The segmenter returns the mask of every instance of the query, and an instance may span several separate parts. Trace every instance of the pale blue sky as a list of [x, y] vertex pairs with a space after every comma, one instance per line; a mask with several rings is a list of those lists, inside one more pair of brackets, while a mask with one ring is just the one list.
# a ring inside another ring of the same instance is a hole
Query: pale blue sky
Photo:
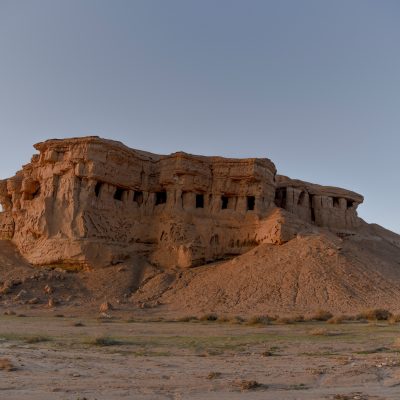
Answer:
[[107, 0], [0, 0], [0, 178], [8, 177], [30, 160], [33, 143], [46, 139], [94, 134], [119, 140], [130, 146], [161, 153], [183, 150], [192, 153], [241, 157], [255, 156], [272, 158], [281, 174], [323, 184], [347, 187], [365, 195], [365, 203], [359, 209], [361, 217], [400, 232], [400, 187], [398, 175], [400, 170], [400, 2], [396, 0], [290, 0], [263, 1], [251, 0], [167, 0]]

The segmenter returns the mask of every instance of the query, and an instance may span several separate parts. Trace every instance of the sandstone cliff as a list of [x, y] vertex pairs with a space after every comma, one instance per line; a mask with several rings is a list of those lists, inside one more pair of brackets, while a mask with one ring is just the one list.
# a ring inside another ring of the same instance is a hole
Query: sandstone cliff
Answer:
[[[400, 236], [377, 225], [365, 223], [357, 214], [357, 207], [364, 200], [361, 195], [344, 189], [318, 185], [277, 175], [275, 165], [269, 159], [231, 159], [190, 155], [180, 152], [169, 155], [157, 155], [129, 148], [118, 142], [91, 137], [47, 141], [34, 146], [39, 151], [15, 176], [0, 182], [0, 200], [3, 210], [0, 214], [0, 303], [5, 304], [53, 304], [55, 295], [59, 306], [73, 304], [90, 305], [106, 298], [125, 307], [159, 312], [198, 313], [208, 312], [249, 314], [272, 312], [279, 314], [311, 311], [322, 307], [335, 312], [357, 312], [369, 307], [384, 307], [400, 313]], [[51, 295], [43, 292], [44, 284], [52, 289]]]
[[[268, 159], [233, 159], [197, 156], [180, 152], [164, 156], [131, 149], [118, 142], [92, 137], [51, 140], [34, 145], [38, 152], [14, 177], [0, 182], [0, 201], [4, 211], [0, 215], [0, 235], [2, 239], [10, 239], [31, 264], [65, 266], [69, 268], [94, 268], [120, 262], [134, 255], [146, 256], [153, 264], [164, 268], [193, 266], [243, 253], [260, 244], [267, 243], [284, 243], [300, 232], [322, 227], [343, 235], [356, 231], [360, 223], [356, 210], [363, 199], [360, 195], [343, 189], [316, 185], [277, 175], [275, 165]], [[283, 209], [289, 212], [285, 217], [277, 217], [276, 213]]]

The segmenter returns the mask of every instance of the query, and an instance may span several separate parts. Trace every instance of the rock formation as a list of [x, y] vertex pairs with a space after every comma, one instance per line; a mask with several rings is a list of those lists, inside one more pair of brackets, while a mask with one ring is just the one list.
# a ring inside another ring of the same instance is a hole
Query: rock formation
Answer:
[[9, 239], [16, 245], [21, 253], [31, 264], [68, 267], [73, 269], [92, 268], [118, 263], [133, 255], [140, 256], [163, 268], [178, 267], [189, 267], [244, 253], [257, 245], [266, 243], [283, 244], [301, 232], [324, 228], [341, 236], [350, 235], [357, 230], [362, 221], [357, 216], [357, 207], [363, 200], [363, 196], [344, 189], [317, 185], [277, 175], [275, 165], [268, 159], [235, 159], [199, 156], [179, 152], [169, 155], [158, 155], [128, 148], [121, 143], [92, 136], [60, 140], [50, 140], [34, 145], [38, 152], [14, 177], [0, 181], [0, 202], [4, 210], [0, 214], [0, 239]]

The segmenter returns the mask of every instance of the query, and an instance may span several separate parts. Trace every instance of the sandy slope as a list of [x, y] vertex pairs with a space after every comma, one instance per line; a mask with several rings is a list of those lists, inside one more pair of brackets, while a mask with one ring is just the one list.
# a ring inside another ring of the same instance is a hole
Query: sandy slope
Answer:
[[326, 233], [316, 235], [300, 236], [281, 246], [264, 244], [241, 256], [228, 261], [176, 273], [166, 272], [151, 280], [134, 295], [135, 302], [154, 300], [167, 304], [169, 308], [183, 310], [187, 312], [248, 313], [256, 314], [270, 312], [278, 313], [307, 312], [322, 308], [337, 312], [356, 312], [371, 307], [384, 307], [395, 311], [400, 309], [400, 248], [378, 237], [365, 237], [357, 236], [343, 240], [332, 234]]
[[[394, 312], [400, 312], [400, 243], [399, 236], [376, 225], [365, 224], [358, 234], [341, 238], [327, 231], [314, 229], [314, 233], [302, 234], [282, 245], [263, 244], [238, 257], [216, 263], [185, 270], [158, 270], [140, 257], [133, 258], [123, 263], [91, 271], [76, 273], [32, 267], [20, 257], [12, 244], [6, 241], [0, 241], [0, 305], [6, 306], [31, 304], [33, 298], [37, 307], [46, 304], [50, 298], [55, 299], [59, 306], [97, 308], [100, 302], [107, 300], [124, 308], [134, 310], [139, 308], [148, 313], [169, 314], [209, 313], [252, 315], [270, 313], [285, 315], [297, 313], [308, 314], [321, 308], [336, 313], [354, 313], [370, 308], [384, 307]], [[46, 286], [50, 287], [50, 293], [46, 293]]]

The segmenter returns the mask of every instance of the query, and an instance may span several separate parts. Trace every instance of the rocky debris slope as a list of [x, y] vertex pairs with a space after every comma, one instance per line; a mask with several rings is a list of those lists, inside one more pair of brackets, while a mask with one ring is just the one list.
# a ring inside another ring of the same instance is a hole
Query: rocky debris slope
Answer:
[[380, 307], [400, 312], [400, 248], [382, 238], [375, 236], [354, 236], [342, 239], [328, 232], [301, 235], [282, 245], [263, 244], [245, 254], [230, 260], [189, 270], [163, 273], [148, 282], [136, 292], [133, 298], [136, 303], [165, 304], [167, 308], [187, 313], [259, 314], [272, 313], [282, 315], [312, 312], [322, 308], [337, 313], [356, 313], [366, 309]]
[[8, 241], [0, 241], [0, 304], [7, 307], [28, 305], [38, 307], [92, 307], [97, 307], [100, 301], [109, 300], [114, 303], [124, 303], [143, 281], [154, 275], [158, 271], [141, 258], [132, 259], [122, 263], [93, 271], [68, 271], [64, 269], [32, 266], [25, 261], [18, 253], [17, 249]]

